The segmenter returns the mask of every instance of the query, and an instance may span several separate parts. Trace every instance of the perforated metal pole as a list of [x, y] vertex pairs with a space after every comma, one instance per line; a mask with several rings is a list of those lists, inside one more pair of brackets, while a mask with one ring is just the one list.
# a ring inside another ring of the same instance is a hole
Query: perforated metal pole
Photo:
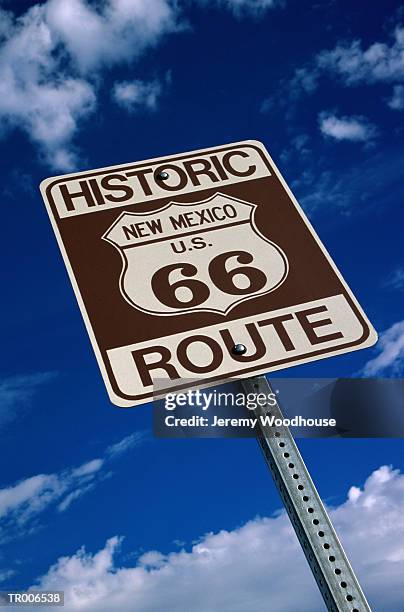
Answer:
[[[258, 441], [302, 548], [329, 612], [371, 612], [369, 605], [335, 531], [288, 427], [284, 426], [277, 427], [263, 424], [259, 416], [271, 415], [278, 419], [284, 419], [279, 404], [269, 405], [256, 408], [255, 413], [258, 418]], [[267, 396], [273, 392], [265, 376], [260, 376], [241, 381], [245, 393], [263, 393]]]

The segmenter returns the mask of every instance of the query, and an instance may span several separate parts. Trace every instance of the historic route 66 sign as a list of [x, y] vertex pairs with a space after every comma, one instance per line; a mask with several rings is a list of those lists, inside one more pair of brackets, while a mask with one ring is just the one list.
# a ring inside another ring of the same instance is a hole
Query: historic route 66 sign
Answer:
[[[254, 223], [254, 205], [220, 193], [216, 193], [208, 199], [190, 204], [171, 202], [162, 208], [150, 213], [122, 212], [103, 237], [117, 248], [122, 257], [123, 267], [120, 279], [120, 290], [123, 297], [135, 308], [151, 314], [172, 315], [196, 311], [208, 311], [226, 314], [241, 302], [273, 291], [285, 280], [288, 269], [287, 257], [279, 247], [261, 234]], [[171, 262], [165, 266], [161, 262]]]
[[[166, 380], [170, 392], [187, 387], [189, 379], [199, 378], [206, 385], [234, 377], [246, 377], [370, 346], [378, 339], [374, 330], [261, 143], [248, 141], [189, 153], [47, 179], [41, 189], [111, 400], [119, 406], [133, 406], [153, 397], [153, 380]], [[242, 356], [232, 350], [236, 343], [243, 343], [248, 350]]]

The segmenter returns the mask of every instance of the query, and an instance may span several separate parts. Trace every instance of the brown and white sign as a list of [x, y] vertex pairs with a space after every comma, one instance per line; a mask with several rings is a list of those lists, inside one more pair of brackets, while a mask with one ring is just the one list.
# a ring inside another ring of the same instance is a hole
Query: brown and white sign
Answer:
[[[136, 163], [50, 178], [41, 183], [41, 189], [112, 403], [125, 407], [142, 403], [153, 396], [153, 378], [166, 378], [170, 392], [186, 387], [189, 379], [201, 378], [206, 383], [214, 383], [230, 377], [246, 377], [370, 346], [376, 342], [377, 335], [302, 211], [263, 145], [254, 140]], [[238, 343], [244, 344], [248, 351], [242, 355], [232, 353], [232, 347]]]

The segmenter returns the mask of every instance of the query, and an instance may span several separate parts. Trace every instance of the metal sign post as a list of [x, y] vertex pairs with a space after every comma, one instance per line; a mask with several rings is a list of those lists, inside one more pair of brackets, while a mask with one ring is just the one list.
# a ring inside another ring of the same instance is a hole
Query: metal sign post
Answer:
[[[278, 419], [284, 419], [278, 403], [270, 406], [257, 407], [254, 412], [258, 419], [259, 434], [258, 441], [274, 481], [327, 607], [330, 612], [371, 612], [369, 605], [340, 542], [290, 431], [287, 426], [273, 427], [263, 424], [259, 417], [265, 415], [271, 415]], [[263, 375], [240, 381], [246, 393], [263, 393], [268, 397], [272, 390], [267, 380]]]

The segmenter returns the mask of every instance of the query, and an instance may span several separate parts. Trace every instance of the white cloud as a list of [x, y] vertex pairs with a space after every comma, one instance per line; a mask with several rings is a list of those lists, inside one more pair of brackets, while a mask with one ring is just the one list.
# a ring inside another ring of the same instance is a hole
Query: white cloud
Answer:
[[48, 0], [45, 9], [45, 19], [51, 31], [59, 40], [68, 54], [75, 62], [82, 73], [87, 75], [103, 66], [109, 66], [122, 63], [129, 63], [143, 53], [145, 49], [159, 40], [162, 35], [176, 29], [176, 15], [173, 4], [167, 0], [108, 0], [100, 6], [98, 10], [83, 0]]
[[318, 83], [319, 74], [317, 70], [306, 67], [302, 67], [296, 69], [293, 77], [288, 85], [289, 90], [292, 97], [298, 96], [301, 90], [307, 93], [312, 93], [317, 89]]
[[108, 468], [110, 460], [139, 445], [145, 438], [143, 431], [124, 438], [115, 444], [107, 448], [103, 457], [93, 459], [77, 467], [67, 469], [51, 474], [39, 474], [20, 481], [0, 490], [0, 540], [18, 535], [31, 525], [43, 511], [54, 506], [60, 512], [65, 511], [73, 502], [91, 490], [103, 480], [110, 475]]
[[39, 513], [55, 499], [63, 493], [67, 485], [67, 474], [60, 477], [54, 474], [40, 474], [35, 476], [28, 478], [12, 486], [0, 490], [0, 518], [3, 523], [3, 527], [6, 521], [23, 525], [34, 515]]
[[324, 136], [333, 138], [339, 141], [346, 140], [356, 142], [365, 142], [369, 143], [374, 137], [376, 133], [375, 127], [367, 121], [367, 119], [361, 116], [349, 116], [338, 117], [332, 113], [322, 112], [319, 116], [319, 126], [321, 131]]
[[393, 89], [393, 94], [391, 98], [388, 103], [389, 107], [395, 110], [404, 110], [404, 85], [395, 85]]
[[403, 372], [404, 360], [404, 320], [394, 324], [380, 335], [376, 348], [378, 355], [374, 358], [367, 362], [360, 373], [365, 376], [376, 376], [389, 373], [400, 376]]
[[[131, 65], [167, 35], [184, 29], [179, 3], [174, 0], [107, 0], [92, 2], [85, 0], [48, 0], [34, 5], [18, 18], [8, 11], [0, 10], [0, 134], [4, 137], [10, 130], [17, 129], [24, 131], [39, 149], [44, 160], [55, 169], [64, 171], [73, 170], [79, 161], [74, 141], [80, 127], [97, 109], [97, 96], [105, 72], [116, 66]], [[141, 106], [154, 109], [161, 92], [161, 85], [156, 81], [148, 83], [134, 79], [116, 84], [114, 91], [115, 100], [128, 110], [135, 111]], [[237, 16], [246, 13], [258, 14], [281, 3], [275, 0], [201, 0], [200, 3], [220, 4]]]
[[306, 134], [302, 133], [297, 135], [290, 140], [290, 144], [288, 148], [283, 149], [280, 155], [280, 160], [285, 164], [289, 163], [292, 159], [297, 157], [299, 161], [310, 156], [311, 152], [310, 143], [310, 137]]
[[293, 78], [282, 78], [278, 88], [269, 97], [265, 98], [261, 104], [260, 109], [261, 113], [268, 113], [275, 107], [288, 107], [286, 112], [289, 117], [293, 114], [297, 100], [304, 94], [310, 95], [318, 88], [320, 74], [318, 69], [314, 65], [308, 64], [294, 70]]
[[12, 15], [10, 12], [3, 10], [5, 9], [0, 8], [0, 42], [1, 42], [7, 37], [10, 27], [12, 27]]
[[[336, 176], [332, 171], [323, 169], [321, 164], [316, 167], [316, 161], [313, 161], [313, 169], [305, 169], [299, 174], [299, 178], [292, 181], [291, 185], [293, 189], [298, 195], [298, 200], [302, 206], [309, 215], [313, 215], [317, 213], [324, 213], [328, 214], [332, 210], [349, 217], [353, 212], [356, 212], [355, 208], [363, 199], [363, 194], [361, 190], [361, 185], [357, 183], [358, 176], [354, 177], [351, 171], [344, 172], [343, 176]], [[347, 191], [346, 186], [348, 181], [350, 181], [351, 189]]]
[[268, 10], [280, 7], [284, 4], [282, 0], [213, 0], [198, 0], [199, 4], [205, 5], [216, 4], [230, 10], [235, 16], [240, 17], [247, 15], [260, 15]]
[[0, 12], [0, 40], [4, 40], [0, 48], [0, 126], [4, 130], [15, 128], [24, 130], [34, 143], [38, 144], [47, 162], [57, 169], [71, 170], [77, 162], [75, 149], [72, 143], [80, 124], [94, 112], [97, 104], [96, 96], [102, 71], [114, 65], [132, 63], [149, 47], [156, 44], [164, 34], [174, 31], [177, 27], [175, 6], [168, 0], [108, 0], [100, 6], [91, 5], [83, 0], [49, 0], [31, 7], [21, 18], [12, 18], [10, 13]]
[[[333, 49], [320, 51], [309, 63], [296, 69], [292, 78], [288, 80], [284, 80], [281, 85], [281, 92], [277, 99], [280, 104], [286, 100], [292, 102], [296, 100], [303, 94], [311, 94], [318, 88], [321, 78], [327, 75], [336, 75], [343, 85], [350, 86], [365, 84], [385, 83], [394, 85], [393, 94], [388, 103], [391, 108], [399, 110], [403, 109], [403, 91], [399, 84], [404, 81], [404, 27], [398, 24], [392, 35], [390, 44], [386, 43], [376, 42], [364, 49], [360, 40], [355, 40], [348, 42], [339, 42]], [[263, 111], [269, 106], [270, 100], [263, 102]]]
[[98, 458], [90, 461], [80, 466], [72, 471], [72, 475], [75, 477], [87, 476], [93, 474], [101, 469], [103, 465], [103, 460]]
[[132, 81], [124, 81], [115, 83], [112, 94], [113, 98], [119, 106], [132, 113], [142, 108], [146, 108], [150, 110], [155, 110], [162, 91], [161, 83], [157, 81], [146, 82], [138, 80], [134, 80]]
[[61, 67], [61, 61], [57, 54], [57, 43], [44, 17], [44, 7], [35, 6], [20, 19], [16, 21], [10, 31], [8, 38], [0, 49], [0, 120], [6, 127], [18, 127], [26, 131], [32, 140], [39, 145], [50, 161], [56, 154], [56, 162], [73, 160], [73, 152], [68, 152], [67, 148], [77, 129], [77, 122], [91, 112], [95, 105], [95, 94], [91, 85], [84, 80], [64, 74]]
[[404, 268], [397, 268], [388, 276], [383, 286], [390, 288], [394, 290], [400, 290], [404, 289]]
[[13, 376], [0, 380], [0, 403], [1, 407], [0, 418], [0, 427], [12, 420], [20, 413], [32, 399], [42, 386], [53, 380], [57, 376], [57, 372], [41, 372], [30, 375], [21, 375]]
[[87, 493], [94, 489], [97, 483], [94, 479], [93, 481], [72, 491], [66, 495], [57, 507], [58, 512], [63, 512], [68, 509], [73, 502]]
[[[281, 612], [306, 612], [321, 612], [324, 607], [288, 518], [283, 513], [270, 518], [257, 518], [232, 531], [223, 531], [205, 536], [188, 552], [183, 550], [165, 555], [157, 551], [150, 551], [139, 558], [135, 566], [122, 568], [116, 560], [121, 538], [115, 537], [108, 540], [105, 547], [95, 554], [87, 553], [83, 547], [73, 556], [60, 558], [38, 582], [34, 588], [64, 590], [67, 609], [71, 612], [108, 612], [113, 609], [123, 612], [131, 612], [136, 601], [136, 612], [153, 612], [157, 610], [185, 610], [189, 612], [243, 612], [251, 609], [260, 612], [270, 609]], [[331, 517], [373, 608], [386, 612], [395, 612], [400, 609], [404, 596], [404, 554], [402, 546], [404, 535], [404, 475], [385, 465], [371, 474], [363, 487], [351, 487], [346, 502], [331, 510]]]
[[22, 527], [37, 516], [44, 510], [60, 500], [66, 495], [70, 495], [73, 490], [77, 490], [94, 479], [94, 474], [87, 474], [81, 475], [72, 470], [66, 470], [59, 473], [51, 474], [41, 474], [30, 477], [15, 484], [0, 490], [0, 534], [6, 537], [13, 528]]
[[11, 569], [9, 570], [0, 570], [0, 583], [5, 581], [12, 577], [17, 573], [16, 570]]
[[394, 29], [392, 45], [376, 42], [363, 51], [360, 40], [353, 40], [349, 45], [339, 44], [332, 50], [321, 52], [317, 57], [316, 63], [320, 69], [334, 72], [340, 76], [347, 85], [351, 85], [359, 83], [396, 82], [404, 80], [404, 27], [398, 26]]
[[309, 152], [308, 143], [309, 145], [310, 138], [308, 135], [303, 133], [296, 136], [292, 139], [292, 144], [297, 152], [301, 155], [303, 155]]
[[127, 436], [118, 442], [108, 447], [106, 453], [110, 458], [114, 458], [131, 449], [135, 448], [144, 442], [146, 438], [145, 432], [139, 431], [141, 432], [136, 432]]
[[[365, 159], [359, 159], [353, 167], [348, 166], [337, 173], [333, 172], [327, 157], [319, 155], [308, 149], [304, 151], [303, 155], [294, 150], [293, 146], [282, 154], [282, 161], [293, 158], [293, 164], [301, 171], [295, 172], [295, 176], [287, 177], [288, 169], [286, 165], [285, 173], [298, 200], [309, 215], [320, 214], [329, 215], [330, 210], [345, 216], [352, 215], [360, 215], [396, 205], [396, 193], [397, 177], [401, 175], [404, 162], [404, 153], [395, 147], [389, 150], [381, 151], [374, 147], [372, 155], [367, 155]], [[363, 145], [370, 148], [372, 141]]]

